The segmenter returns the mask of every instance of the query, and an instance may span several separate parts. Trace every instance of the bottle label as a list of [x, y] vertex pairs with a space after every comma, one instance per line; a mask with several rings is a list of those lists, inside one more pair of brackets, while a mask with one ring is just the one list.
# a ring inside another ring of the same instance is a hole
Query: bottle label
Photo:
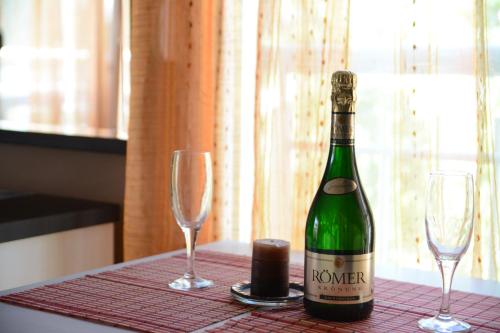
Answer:
[[337, 195], [350, 193], [356, 190], [357, 186], [356, 182], [350, 179], [344, 178], [336, 178], [329, 181], [323, 186], [323, 190], [326, 194]]
[[332, 115], [332, 122], [331, 139], [332, 143], [338, 144], [353, 145], [354, 143], [354, 113], [347, 112], [345, 113], [335, 113], [335, 111]]
[[368, 302], [373, 299], [374, 265], [374, 257], [373, 253], [357, 255], [340, 255], [322, 254], [313, 252], [306, 250], [305, 265], [305, 278], [304, 297], [309, 300], [322, 303], [331, 304], [356, 304]]

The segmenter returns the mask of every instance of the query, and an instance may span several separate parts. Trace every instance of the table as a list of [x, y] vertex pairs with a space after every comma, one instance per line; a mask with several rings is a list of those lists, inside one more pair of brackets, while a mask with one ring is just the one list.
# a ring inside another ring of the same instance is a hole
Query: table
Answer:
[[[0, 303], [0, 332], [67, 332], [129, 332], [122, 329], [64, 316], [25, 308], [4, 303]], [[377, 277], [385, 278], [433, 286], [440, 286], [440, 280], [436, 273], [386, 267], [378, 264], [376, 268]], [[69, 280], [90, 274], [94, 274], [132, 265], [169, 257], [182, 253], [185, 250], [179, 250], [106, 267], [61, 278], [0, 292], [0, 296], [29, 289], [43, 285], [56, 283]], [[454, 283], [454, 290], [458, 290], [500, 297], [500, 284], [496, 282], [457, 277]], [[247, 255], [251, 253], [251, 245], [232, 241], [223, 241], [200, 246], [199, 250], [211, 250], [229, 253]], [[303, 260], [303, 252], [292, 252], [291, 262], [301, 264]], [[219, 326], [223, 323], [219, 323], [204, 328], [198, 331], [203, 332], [215, 326]]]

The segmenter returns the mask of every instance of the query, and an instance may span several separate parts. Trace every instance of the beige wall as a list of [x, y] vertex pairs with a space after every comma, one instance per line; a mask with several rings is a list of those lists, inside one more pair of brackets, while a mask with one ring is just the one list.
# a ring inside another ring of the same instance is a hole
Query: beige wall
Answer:
[[18, 191], [36, 192], [57, 195], [102, 201], [123, 205], [124, 195], [125, 165], [125, 155], [120, 155], [36, 147], [25, 145], [0, 144], [0, 189], [6, 189]]

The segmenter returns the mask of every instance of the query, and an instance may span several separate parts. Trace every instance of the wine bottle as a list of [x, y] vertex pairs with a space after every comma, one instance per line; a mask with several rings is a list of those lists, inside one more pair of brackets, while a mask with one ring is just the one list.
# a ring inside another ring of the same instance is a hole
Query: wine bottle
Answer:
[[336, 71], [332, 77], [332, 118], [331, 143], [326, 168], [322, 179], [308, 214], [305, 235], [304, 305], [307, 312], [320, 318], [338, 321], [352, 321], [366, 319], [373, 310], [374, 260], [374, 232], [373, 217], [359, 178], [355, 157], [354, 142], [354, 128], [356, 75], [348, 71]]

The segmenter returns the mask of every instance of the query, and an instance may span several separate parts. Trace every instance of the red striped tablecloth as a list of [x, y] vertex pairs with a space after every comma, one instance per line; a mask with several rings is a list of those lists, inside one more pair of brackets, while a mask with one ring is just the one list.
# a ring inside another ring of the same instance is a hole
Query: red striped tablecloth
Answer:
[[[417, 319], [435, 314], [439, 307], [441, 291], [437, 288], [383, 279], [375, 279], [375, 307], [370, 319], [353, 323], [330, 322], [314, 318], [305, 313], [301, 303], [284, 309], [262, 310], [242, 305], [232, 300], [228, 288], [236, 282], [249, 279], [250, 269], [250, 257], [201, 250], [197, 255], [197, 269], [205, 277], [215, 281], [216, 287], [198, 291], [186, 292], [169, 289], [168, 283], [183, 274], [185, 266], [185, 257], [177, 256], [129, 266], [56, 284], [44, 286], [0, 297], [0, 301], [65, 315], [109, 325], [145, 332], [187, 332], [205, 328], [212, 332], [417, 332]], [[500, 298], [455, 291], [452, 295], [452, 312], [459, 318], [471, 324], [475, 332], [500, 332]], [[302, 281], [303, 268], [292, 264], [290, 271], [292, 281]]]

